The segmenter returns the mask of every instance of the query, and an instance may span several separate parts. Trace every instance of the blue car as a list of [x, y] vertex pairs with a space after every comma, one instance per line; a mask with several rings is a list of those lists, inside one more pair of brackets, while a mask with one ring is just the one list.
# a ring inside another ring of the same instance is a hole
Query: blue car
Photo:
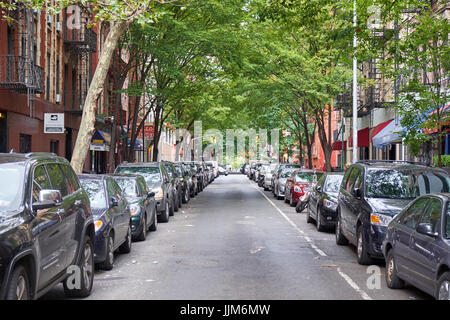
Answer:
[[129, 253], [131, 250], [132, 234], [131, 225], [131, 215], [128, 202], [122, 190], [115, 180], [111, 176], [105, 175], [84, 175], [78, 175], [82, 186], [89, 196], [92, 212], [94, 219], [95, 231], [94, 260], [95, 264], [102, 269], [109, 270], [113, 269], [114, 257], [114, 253], [117, 249], [122, 253]]
[[409, 283], [440, 300], [450, 300], [450, 192], [431, 195], [426, 195], [419, 197], [398, 214], [388, 225], [386, 237], [382, 247], [386, 262], [386, 281], [388, 288], [403, 288], [405, 281]]

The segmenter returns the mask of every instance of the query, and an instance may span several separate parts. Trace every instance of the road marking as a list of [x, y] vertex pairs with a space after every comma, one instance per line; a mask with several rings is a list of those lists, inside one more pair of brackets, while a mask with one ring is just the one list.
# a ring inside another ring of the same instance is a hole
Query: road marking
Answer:
[[[305, 232], [298, 228], [296, 224], [277, 206], [267, 197], [265, 193], [258, 189], [254, 184], [250, 183], [259, 193], [263, 195], [270, 204], [286, 219], [291, 226], [293, 226], [296, 231], [300, 233], [303, 237], [319, 255], [323, 256], [327, 256], [327, 254], [317, 247], [308, 236], [305, 236]], [[351, 277], [346, 274], [339, 268], [336, 269], [338, 273], [364, 300], [373, 300], [366, 292], [359, 288], [359, 286], [355, 283]]]

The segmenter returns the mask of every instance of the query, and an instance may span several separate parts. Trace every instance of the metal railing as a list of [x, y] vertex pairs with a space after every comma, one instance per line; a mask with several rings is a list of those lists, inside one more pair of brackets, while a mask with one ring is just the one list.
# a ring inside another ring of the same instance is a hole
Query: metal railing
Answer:
[[17, 91], [21, 93], [26, 93], [28, 88], [34, 89], [36, 93], [42, 93], [44, 90], [44, 71], [42, 67], [38, 66], [22, 56], [12, 55], [0, 55], [0, 86], [7, 89]]

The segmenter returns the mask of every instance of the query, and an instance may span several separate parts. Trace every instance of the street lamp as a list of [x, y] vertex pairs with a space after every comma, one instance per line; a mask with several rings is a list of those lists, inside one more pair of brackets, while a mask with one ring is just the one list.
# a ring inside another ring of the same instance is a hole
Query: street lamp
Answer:
[[357, 42], [356, 27], [357, 29], [357, 11], [356, 0], [354, 0], [353, 7], [353, 21], [354, 31], [353, 46], [354, 50], [353, 65], [353, 163], [356, 163], [358, 161], [357, 148], [358, 144], [357, 135], [357, 122], [358, 102], [357, 95], [358, 91], [357, 80], [357, 60], [356, 56]]

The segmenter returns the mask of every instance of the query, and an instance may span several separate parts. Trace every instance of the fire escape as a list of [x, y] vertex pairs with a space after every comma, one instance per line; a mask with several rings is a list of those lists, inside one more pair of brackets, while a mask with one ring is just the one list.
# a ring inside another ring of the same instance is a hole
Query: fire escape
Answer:
[[35, 40], [35, 25], [37, 22], [38, 16], [37, 12], [22, 5], [17, 8], [11, 15], [13, 22], [8, 29], [8, 46], [6, 55], [0, 55], [0, 87], [12, 91], [22, 94], [27, 94], [27, 104], [30, 110], [30, 117], [34, 117], [35, 112], [34, 101], [35, 94], [44, 93], [44, 69], [37, 65], [37, 50]]
[[[85, 12], [73, 12], [79, 16], [76, 23], [72, 26], [65, 22], [64, 29], [64, 46], [67, 54], [69, 54], [73, 66], [76, 67], [72, 69], [71, 88], [65, 88], [64, 96], [66, 112], [81, 115], [84, 103], [86, 98], [92, 75], [91, 66], [91, 55], [97, 51], [97, 35], [88, 25], [89, 21], [88, 16]], [[65, 15], [65, 21], [68, 21], [69, 14], [66, 10]]]

